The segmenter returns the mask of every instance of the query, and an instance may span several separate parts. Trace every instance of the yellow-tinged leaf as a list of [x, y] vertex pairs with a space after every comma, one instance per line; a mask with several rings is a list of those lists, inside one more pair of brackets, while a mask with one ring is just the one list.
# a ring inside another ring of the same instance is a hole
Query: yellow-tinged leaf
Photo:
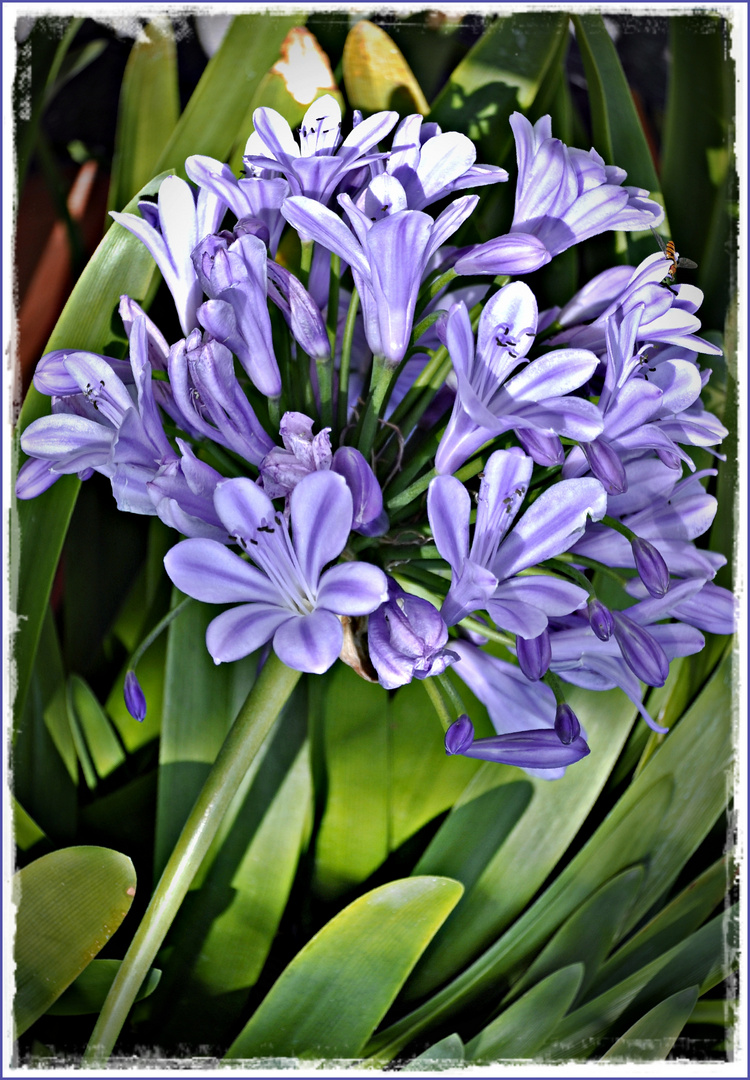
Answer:
[[365, 20], [356, 24], [347, 37], [344, 47], [342, 61], [343, 78], [348, 98], [351, 106], [365, 113], [373, 113], [381, 110], [394, 109], [402, 114], [416, 112], [427, 115], [429, 106], [414, 75], [398, 47], [386, 32], [371, 22]]

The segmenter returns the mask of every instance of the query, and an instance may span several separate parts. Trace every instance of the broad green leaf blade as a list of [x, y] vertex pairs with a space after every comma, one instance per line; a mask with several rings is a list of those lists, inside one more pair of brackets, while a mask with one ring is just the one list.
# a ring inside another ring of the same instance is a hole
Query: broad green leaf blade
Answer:
[[642, 867], [634, 867], [614, 877], [593, 894], [563, 924], [513, 988], [512, 995], [514, 999], [523, 991], [559, 969], [574, 963], [582, 963], [585, 971], [579, 989], [579, 997], [583, 995], [594, 979], [603, 961], [610, 951], [643, 881], [644, 872]]
[[291, 28], [305, 23], [305, 13], [283, 14], [264, 12], [236, 15], [218, 50], [209, 61], [199, 83], [155, 166], [160, 170], [168, 168], [185, 178], [184, 161], [190, 155], [203, 154], [225, 161], [238, 136], [246, 139], [250, 132], [244, 133], [240, 130], [249, 102], [269, 68], [277, 60], [282, 42]]
[[116, 135], [107, 209], [120, 210], [156, 171], [155, 167], [165, 144], [171, 136], [179, 118], [179, 101], [176, 48], [171, 24], [167, 18], [158, 16], [143, 29], [141, 37], [134, 43], [127, 61], [121, 87]]
[[[563, 855], [595, 802], [623, 745], [633, 720], [634, 708], [619, 690], [594, 695], [571, 688], [567, 696], [587, 733], [592, 755], [568, 769], [564, 778], [552, 782], [525, 776], [516, 769], [487, 766], [484, 773], [489, 783], [505, 784], [510, 780], [531, 784], [534, 791], [529, 807], [458, 906], [456, 911], [423, 958], [405, 990], [405, 1001], [423, 997], [464, 967], [497, 938], [498, 934], [520, 914]], [[589, 893], [581, 892], [577, 904]]]
[[386, 1012], [423, 949], [460, 897], [462, 885], [449, 879], [426, 877], [396, 881], [365, 894], [338, 914], [304, 948], [287, 967], [227, 1053], [229, 1059], [274, 1056], [278, 1058], [350, 1058], [359, 1056], [365, 1043]]
[[[10, 518], [11, 584], [11, 607], [21, 621], [14, 640], [13, 657], [16, 667], [15, 716], [22, 712], [45, 610], [49, 601], [53, 578], [80, 484], [76, 477], [65, 476], [36, 499], [16, 501], [12, 506]], [[144, 245], [120, 225], [111, 229], [100, 243], [69, 297], [45, 351], [61, 348], [74, 348], [104, 353], [113, 336], [111, 325], [120, 297], [124, 293], [138, 300], [144, 298], [155, 272], [155, 264]], [[16, 436], [35, 419], [50, 412], [50, 398], [40, 393], [32, 386], [27, 394], [17, 427]], [[158, 176], [143, 188], [138, 197], [157, 192], [163, 176]], [[13, 443], [14, 474], [21, 460], [17, 436]], [[125, 208], [131, 212], [137, 209], [137, 197]]]
[[381, 28], [366, 19], [356, 23], [348, 35], [344, 47], [342, 61], [343, 78], [350, 106], [367, 114], [389, 109], [405, 114], [419, 113], [427, 115], [429, 106], [414, 75], [394, 40]]
[[116, 736], [112, 725], [86, 681], [75, 675], [71, 675], [69, 681], [69, 704], [80, 727], [97, 774], [102, 779], [109, 775], [125, 761], [125, 754]]
[[667, 1057], [680, 1033], [690, 1017], [699, 993], [699, 987], [693, 986], [672, 995], [650, 1010], [627, 1031], [599, 1060], [603, 1062], [633, 1063], [663, 1060]]
[[448, 1068], [454, 1068], [465, 1060], [465, 1050], [464, 1045], [460, 1037], [454, 1033], [436, 1043], [405, 1065], [401, 1071], [410, 1072], [441, 1071]]
[[[122, 961], [110, 959], [94, 959], [53, 1004], [47, 1011], [47, 1015], [81, 1015], [98, 1013], [101, 1009]], [[157, 969], [151, 969], [139, 991], [136, 1000], [141, 1000], [151, 995], [158, 985], [162, 972]]]
[[[614, 45], [600, 14], [577, 14], [572, 17], [586, 75], [591, 113], [594, 145], [607, 164], [618, 166], [627, 172], [626, 184], [647, 189], [653, 198], [663, 203], [659, 181], [646, 137], [641, 126], [630, 89]], [[637, 234], [627, 233], [628, 260], [636, 264], [655, 249], [655, 244], [649, 233], [637, 239]], [[660, 228], [668, 233], [666, 220]]]
[[14, 875], [13, 896], [18, 908], [14, 952], [16, 964], [16, 995], [14, 1003], [16, 1034], [20, 1035], [41, 1016], [90, 962], [117, 929], [130, 908], [137, 878], [130, 859], [116, 851], [97, 847], [72, 847], [45, 855]]
[[[161, 740], [159, 750], [159, 777], [155, 851], [155, 878], [160, 875], [228, 731], [254, 680], [257, 657], [252, 656], [235, 663], [216, 665], [206, 649], [205, 636], [208, 624], [218, 613], [217, 606], [195, 603], [188, 606], [171, 624], [168, 633]], [[173, 607], [184, 597], [175, 589]]]
[[384, 780], [389, 774], [389, 694], [382, 687], [367, 683], [344, 664], [337, 664], [327, 675], [309, 681], [313, 729], [322, 741], [325, 764], [326, 802], [317, 837], [314, 888], [322, 897], [332, 898], [365, 880], [380, 866], [389, 853], [388, 816], [388, 788]]
[[443, 129], [462, 131], [477, 144], [479, 161], [502, 165], [512, 144], [512, 134], [507, 120], [515, 109], [525, 112], [531, 108], [537, 93], [558, 52], [560, 41], [567, 33], [568, 17], [565, 13], [535, 11], [509, 15], [500, 14], [455, 69], [431, 106], [429, 120], [438, 122]]
[[12, 799], [13, 828], [14, 841], [22, 851], [29, 851], [36, 843], [47, 839], [43, 831], [15, 798]]
[[563, 967], [550, 974], [503, 1011], [474, 1038], [466, 1045], [466, 1061], [478, 1064], [485, 1064], [531, 1058], [548, 1040], [553, 1030], [571, 1006], [579, 990], [584, 973], [583, 965], [579, 963]]
[[715, 863], [694, 881], [669, 904], [660, 911], [619, 949], [598, 972], [594, 984], [589, 991], [590, 996], [599, 995], [634, 972], [654, 958], [678, 944], [705, 921], [727, 893], [729, 885], [728, 865], [726, 857]]

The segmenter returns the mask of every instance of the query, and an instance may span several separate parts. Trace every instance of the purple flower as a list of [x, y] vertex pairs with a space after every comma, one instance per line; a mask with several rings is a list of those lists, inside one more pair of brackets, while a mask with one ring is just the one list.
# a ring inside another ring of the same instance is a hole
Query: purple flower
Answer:
[[372, 469], [361, 452], [354, 447], [342, 446], [335, 451], [330, 468], [345, 478], [353, 499], [353, 516], [352, 529], [366, 536], [380, 536], [388, 529], [389, 519], [383, 507], [382, 490]]
[[526, 233], [512, 233], [502, 235], [483, 244], [475, 245], [464, 252], [455, 263], [455, 269], [459, 275], [492, 274], [514, 275], [530, 273], [549, 262], [552, 257], [542, 241], [532, 234]]
[[188, 537], [201, 537], [215, 539], [224, 544], [232, 542], [214, 509], [214, 495], [216, 488], [225, 478], [208, 464], [197, 458], [188, 444], [178, 437], [176, 441], [181, 453], [181, 459], [166, 462], [146, 486], [157, 515], [167, 525]]
[[[300, 127], [300, 140], [298, 145], [286, 120], [272, 108], [263, 107], [256, 109], [253, 115], [254, 132], [246, 144], [245, 163], [253, 167], [283, 173], [289, 183], [292, 195], [304, 195], [323, 204], [328, 202], [339, 184], [352, 170], [361, 168], [382, 155], [370, 153], [390, 131], [398, 119], [398, 113], [388, 111], [376, 113], [355, 125], [350, 134], [341, 142], [341, 112], [337, 101], [330, 95], [324, 95], [313, 103], [307, 111]], [[309, 238], [300, 231], [302, 239]]]
[[261, 177], [253, 176], [237, 179], [228, 166], [211, 157], [203, 155], [193, 155], [185, 161], [186, 173], [192, 181], [218, 198], [229, 208], [239, 221], [246, 218], [251, 218], [263, 224], [268, 232], [268, 244], [271, 254], [275, 255], [285, 222], [280, 212], [281, 205], [290, 192], [288, 181], [280, 177]]
[[[453, 410], [437, 451], [434, 465], [439, 474], [453, 473], [478, 449], [497, 435], [509, 430], [590, 440], [601, 431], [602, 421], [598, 408], [590, 402], [571, 396], [571, 392], [586, 383], [598, 366], [598, 358], [588, 351], [562, 350], [528, 362], [524, 359], [533, 342], [537, 323], [537, 306], [533, 293], [524, 282], [512, 282], [501, 289], [486, 303], [480, 318], [476, 351], [468, 311], [463, 303], [452, 306], [445, 326], [444, 337], [457, 377], [457, 394]], [[523, 370], [512, 376], [514, 370], [525, 363]]]
[[403, 209], [389, 214], [374, 222], [354, 205], [348, 196], [342, 195], [339, 200], [350, 218], [353, 233], [336, 214], [312, 199], [297, 196], [287, 199], [282, 209], [284, 216], [299, 232], [339, 255], [351, 267], [356, 287], [361, 297], [366, 338], [373, 353], [384, 357], [390, 366], [395, 367], [403, 358], [409, 344], [418, 292], [428, 264], [434, 253], [471, 213], [477, 202], [477, 196], [465, 196], [452, 202], [435, 220], [421, 211]]
[[636, 536], [631, 542], [631, 548], [636, 569], [641, 580], [650, 594], [655, 597], [664, 596], [668, 590], [670, 585], [669, 570], [663, 558], [656, 548], [646, 540]]
[[225, 212], [225, 206], [213, 192], [203, 188], [195, 195], [189, 184], [177, 176], [168, 176], [160, 185], [157, 203], [143, 202], [138, 204], [142, 217], [131, 214], [111, 212], [113, 219], [138, 237], [149, 250], [164, 278], [174, 299], [183, 333], [188, 334], [197, 324], [196, 312], [201, 299], [201, 289], [191, 258], [192, 251], [203, 238], [215, 232]]
[[381, 684], [389, 690], [410, 683], [412, 678], [423, 679], [441, 673], [458, 658], [455, 653], [445, 648], [448, 641], [448, 630], [442, 617], [432, 604], [425, 600], [405, 592], [393, 579], [388, 578], [388, 600], [370, 615], [368, 625], [368, 642], [369, 654]]
[[665, 215], [659, 205], [646, 197], [648, 192], [639, 188], [621, 186], [627, 174], [617, 167], [607, 166], [595, 150], [585, 151], [565, 146], [560, 140], [551, 138], [551, 116], [541, 117], [534, 126], [518, 111], [509, 118], [516, 144], [518, 175], [512, 233], [530, 233], [540, 238], [552, 257], [587, 238], [609, 230], [643, 230], [659, 224]]
[[268, 274], [268, 296], [281, 311], [297, 343], [306, 354], [317, 361], [329, 359], [331, 354], [330, 343], [324, 322], [319, 308], [310, 294], [293, 274], [277, 263], [269, 261], [267, 266]]
[[595, 635], [601, 641], [608, 641], [614, 631], [614, 620], [611, 612], [601, 601], [596, 598], [592, 598], [589, 602], [587, 608], [587, 612], [589, 624]]
[[569, 745], [575, 741], [580, 735], [581, 727], [577, 717], [570, 706], [566, 703], [562, 703], [557, 705], [554, 727], [555, 731], [563, 745]]
[[282, 514], [276, 511], [266, 493], [247, 478], [228, 480], [216, 488], [215, 509], [227, 532], [255, 563], [255, 567], [214, 540], [189, 538], [169, 550], [164, 562], [171, 580], [186, 594], [208, 603], [240, 603], [215, 618], [207, 628], [207, 648], [216, 663], [240, 659], [272, 640], [276, 655], [290, 668], [320, 674], [332, 665], [342, 649], [343, 631], [339, 616], [369, 614], [389, 597], [384, 572], [365, 562], [347, 562], [323, 571], [323, 567], [338, 557], [348, 540], [352, 518], [352, 497], [344, 480], [332, 471], [318, 471], [303, 478], [291, 495], [292, 540]]
[[124, 685], [124, 700], [129, 713], [135, 719], [140, 722], [144, 721], [147, 711], [147, 705], [144, 693], [134, 670], [129, 670], [125, 676]]
[[466, 748], [470, 746], [474, 739], [474, 729], [470, 719], [467, 714], [462, 714], [450, 727], [446, 733], [445, 738], [445, 746], [446, 754], [450, 755], [461, 754]]
[[525, 677], [531, 681], [539, 681], [548, 670], [551, 659], [549, 632], [546, 628], [541, 634], [533, 638], [518, 637], [516, 643], [516, 652], [519, 665]]
[[469, 548], [470, 496], [460, 481], [452, 476], [436, 477], [428, 489], [428, 516], [438, 550], [453, 570], [452, 581], [441, 612], [450, 627], [476, 610], [487, 610], [497, 625], [525, 638], [537, 637], [547, 626], [548, 616], [564, 615], [586, 604], [588, 594], [577, 585], [548, 575], [519, 575], [521, 571], [568, 549], [582, 533], [588, 516], [598, 519], [605, 513], [606, 497], [598, 480], [562, 481], [545, 490], [513, 527], [531, 476], [532, 461], [516, 448], [508, 451], [497, 451], [489, 457], [480, 486], [473, 539]]

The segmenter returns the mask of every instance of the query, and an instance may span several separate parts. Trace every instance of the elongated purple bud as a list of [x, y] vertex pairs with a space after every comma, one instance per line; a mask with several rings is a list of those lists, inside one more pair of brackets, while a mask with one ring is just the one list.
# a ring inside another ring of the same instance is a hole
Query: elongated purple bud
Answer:
[[587, 459], [592, 473], [602, 484], [608, 494], [613, 495], [618, 495], [627, 491], [628, 484], [625, 469], [616, 451], [608, 444], [600, 439], [587, 444], [582, 442], [581, 447]]
[[142, 689], [134, 670], [127, 671], [124, 683], [124, 698], [127, 709], [131, 716], [141, 723], [144, 719], [147, 712], [147, 703]]
[[317, 360], [330, 359], [330, 343], [321, 313], [313, 298], [294, 275], [273, 261], [267, 263], [268, 277], [268, 296], [281, 311], [290, 328], [295, 339], [304, 351], [311, 357]]
[[506, 234], [470, 249], [456, 261], [455, 268], [459, 275], [490, 274], [505, 274], [512, 275], [529, 273], [548, 263], [551, 257], [542, 241], [532, 234], [519, 232], [510, 234]]
[[588, 604], [587, 612], [590, 626], [596, 637], [601, 641], [608, 641], [612, 635], [614, 628], [614, 620], [611, 612], [601, 601], [594, 597], [592, 597]]
[[528, 428], [519, 430], [516, 434], [519, 443], [526, 453], [537, 464], [543, 467], [552, 467], [560, 464], [564, 461], [565, 455], [563, 447], [558, 435], [534, 431]]
[[562, 703], [557, 706], [554, 728], [562, 744], [567, 746], [571, 744], [579, 737], [581, 728], [577, 717], [570, 706], [566, 703]]
[[636, 568], [640, 578], [650, 595], [656, 598], [661, 598], [666, 594], [670, 586], [669, 570], [660, 552], [649, 542], [639, 537], [634, 537], [631, 544]]
[[556, 769], [573, 764], [590, 753], [588, 745], [580, 735], [567, 744], [562, 743], [555, 731], [548, 728], [543, 728], [478, 739], [461, 752], [467, 757], [511, 765], [526, 769]]
[[661, 686], [665, 683], [669, 670], [669, 661], [659, 643], [644, 629], [627, 616], [618, 612], [613, 612], [614, 635], [623, 657], [636, 676], [646, 683], [653, 686]]
[[382, 491], [375, 475], [361, 452], [354, 448], [345, 446], [337, 449], [333, 456], [331, 468], [345, 479], [353, 498], [353, 514], [352, 529], [366, 536], [379, 536], [387, 530], [389, 522], [383, 507]]
[[548, 670], [551, 660], [551, 648], [549, 631], [545, 629], [541, 634], [534, 638], [525, 639], [519, 636], [516, 640], [517, 657], [521, 670], [527, 679], [531, 681], [539, 681]]
[[472, 723], [467, 714], [463, 714], [453, 723], [446, 733], [445, 738], [445, 744], [446, 754], [451, 755], [464, 753], [472, 744], [474, 736], [474, 729]]

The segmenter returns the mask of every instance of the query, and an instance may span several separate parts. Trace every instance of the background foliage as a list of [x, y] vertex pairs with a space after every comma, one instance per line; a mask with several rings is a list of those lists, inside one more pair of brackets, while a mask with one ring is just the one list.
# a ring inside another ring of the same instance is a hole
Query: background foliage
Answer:
[[[672, 729], [666, 738], [649, 732], [620, 691], [571, 696], [593, 752], [557, 783], [534, 780], [518, 770], [445, 755], [430, 701], [417, 683], [392, 693], [365, 683], [344, 666], [301, 682], [249, 774], [202, 866], [122, 1036], [118, 1051], [192, 1057], [361, 1059], [430, 1069], [434, 1061], [712, 1059], [730, 1056], [736, 943], [729, 912], [733, 875], [727, 818], [732, 764], [732, 660], [728, 640], [713, 638], [699, 657], [675, 663], [665, 688], [650, 691], [649, 710]], [[629, 182], [661, 194], [678, 248], [697, 262], [704, 333], [724, 342], [725, 356], [714, 365], [709, 406], [731, 430], [716, 488], [722, 508], [708, 542], [730, 559], [717, 581], [731, 587], [736, 444], [734, 81], [730, 26], [708, 11], [661, 18], [536, 12], [487, 18], [432, 11], [353, 22], [345, 12], [300, 15], [239, 14], [210, 60], [189, 18], [142, 27], [137, 40], [91, 19], [39, 19], [19, 46], [15, 95], [19, 208], [17, 239], [22, 357], [37, 270], [28, 252], [63, 237], [52, 273], [75, 284], [61, 313], [44, 309], [51, 335], [28, 360], [62, 345], [122, 356], [126, 344], [114, 310], [122, 292], [144, 302], [171, 341], [180, 336], [150, 257], [130, 233], [106, 230], [105, 207], [120, 209], [198, 152], [239, 164], [255, 106], [268, 103], [298, 124], [304, 110], [274, 67], [289, 29], [306, 24], [325, 60], [319, 88], [334, 87], [348, 109], [417, 111], [476, 140], [481, 161], [515, 168], [508, 116], [518, 108], [533, 120], [551, 111], [554, 134], [627, 169]], [[11, 512], [11, 576], [20, 628], [15, 636], [14, 801], [20, 893], [16, 1019], [21, 1062], [79, 1055], [151, 891], [255, 674], [256, 659], [215, 667], [203, 645], [209, 610], [192, 604], [148, 651], [138, 669], [150, 708], [141, 726], [123, 708], [122, 682], [131, 652], [180, 596], [170, 588], [160, 562], [174, 538], [160, 522], [117, 513], [106, 483], [96, 476], [83, 486], [72, 476]], [[653, 240], [607, 233], [567, 252], [531, 278], [542, 307], [557, 302], [613, 261], [636, 262], [653, 249]], [[464, 242], [476, 242], [509, 223], [510, 186], [485, 191]], [[81, 877], [86, 916], [65, 921], [53, 901], [71, 865]], [[84, 213], [65, 208], [71, 179], [94, 162], [99, 175]], [[32, 387], [20, 412], [19, 431], [49, 405]], [[492, 730], [482, 706], [470, 703], [478, 735]], [[92, 219], [101, 242], [86, 263]], [[62, 222], [45, 224], [45, 198]]]

